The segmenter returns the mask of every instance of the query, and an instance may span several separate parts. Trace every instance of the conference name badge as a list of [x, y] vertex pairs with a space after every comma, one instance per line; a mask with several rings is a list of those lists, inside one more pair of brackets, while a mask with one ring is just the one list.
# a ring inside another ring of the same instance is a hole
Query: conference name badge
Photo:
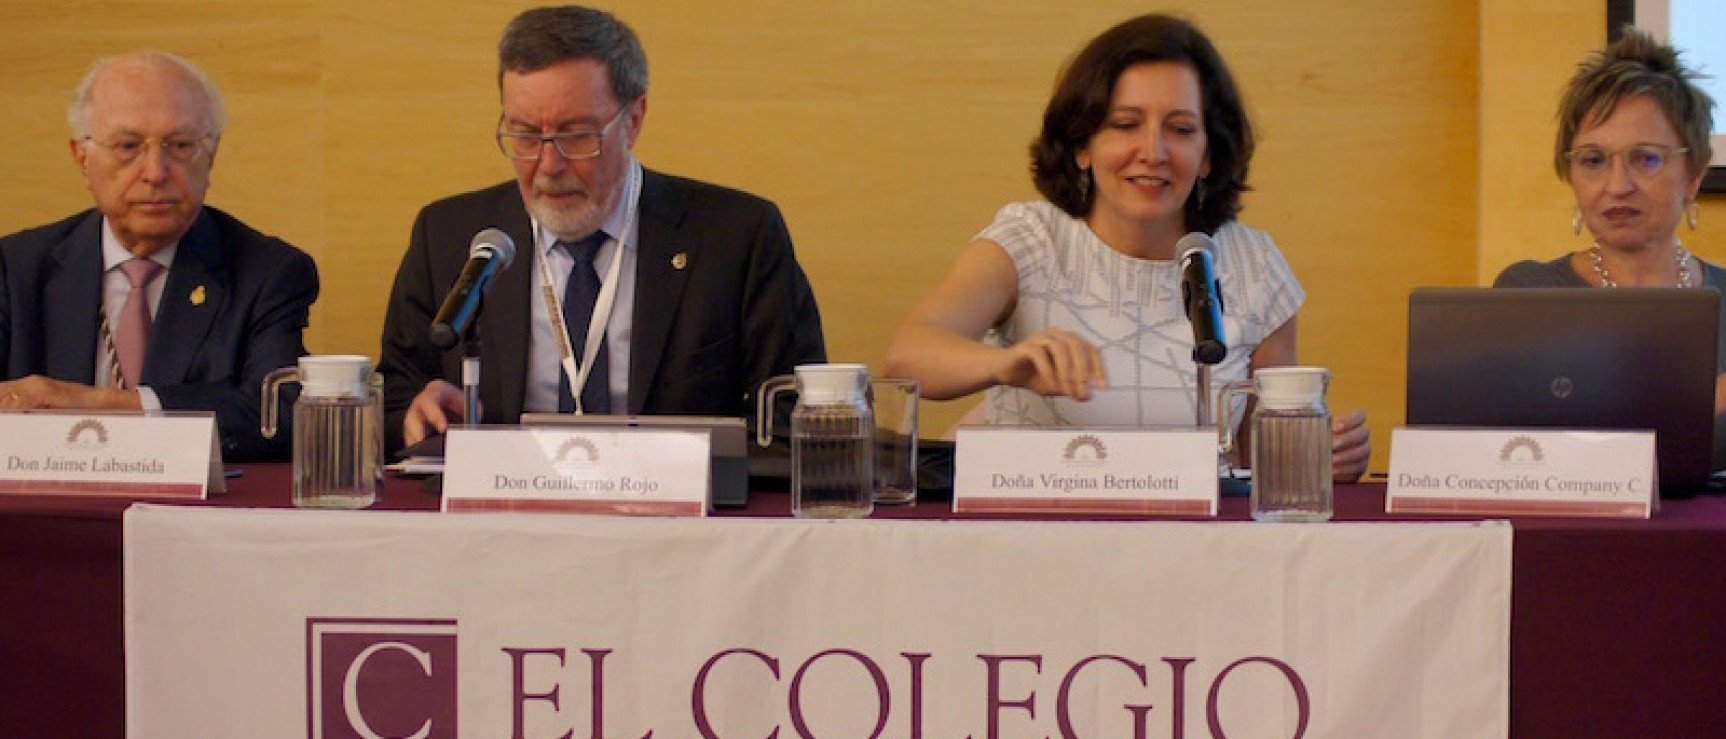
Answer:
[[1196, 429], [1104, 429], [967, 426], [957, 431], [954, 512], [980, 512], [1214, 516], [1217, 512], [1218, 480], [1218, 446], [1215, 431]]
[[1538, 429], [1467, 429], [1406, 427], [1393, 429], [1386, 506], [1388, 513], [1496, 515], [1533, 515], [1649, 518], [1656, 503], [1658, 487], [1654, 431], [1593, 431]]
[[0, 493], [48, 494], [149, 499], [203, 499], [209, 493], [226, 491], [219, 456], [216, 452], [215, 418], [211, 412], [170, 412], [155, 414], [138, 412], [32, 411], [0, 413]]
[[451, 428], [447, 438], [442, 505], [445, 512], [472, 511], [538, 512], [662, 516], [704, 516], [710, 485], [710, 434], [689, 430], [512, 428]]

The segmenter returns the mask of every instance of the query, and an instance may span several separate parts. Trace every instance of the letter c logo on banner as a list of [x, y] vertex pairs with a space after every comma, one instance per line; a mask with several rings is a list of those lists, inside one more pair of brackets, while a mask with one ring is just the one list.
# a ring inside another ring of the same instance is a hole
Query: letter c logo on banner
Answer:
[[306, 618], [308, 739], [457, 739], [459, 677], [457, 622], [453, 619], [323, 618]]
[[364, 649], [351, 663], [344, 677], [342, 694], [345, 714], [351, 728], [364, 739], [425, 739], [429, 736], [432, 722], [428, 717], [415, 732], [405, 737], [383, 737], [371, 729], [360, 712], [358, 686], [360, 674], [366, 662], [373, 654], [386, 649], [398, 650], [407, 653], [417, 661], [427, 677], [432, 677], [431, 654], [401, 642], [379, 642]]

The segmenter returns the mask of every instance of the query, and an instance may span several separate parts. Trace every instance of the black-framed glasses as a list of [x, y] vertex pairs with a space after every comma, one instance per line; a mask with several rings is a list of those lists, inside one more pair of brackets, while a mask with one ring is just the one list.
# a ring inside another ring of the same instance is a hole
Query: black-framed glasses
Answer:
[[169, 160], [182, 164], [189, 163], [207, 153], [215, 140], [215, 136], [178, 134], [161, 137], [146, 137], [124, 134], [104, 141], [87, 135], [81, 140], [108, 150], [121, 164], [128, 165], [138, 161], [151, 146], [157, 146]]
[[495, 134], [500, 152], [513, 159], [523, 161], [537, 161], [541, 156], [545, 143], [550, 142], [562, 158], [573, 160], [589, 159], [599, 155], [604, 139], [623, 118], [629, 107], [626, 103], [618, 111], [605, 126], [597, 130], [572, 131], [547, 134], [503, 130], [500, 119], [500, 130]]
[[1639, 144], [1623, 149], [1611, 150], [1594, 146], [1577, 147], [1565, 152], [1564, 156], [1569, 163], [1571, 176], [1586, 179], [1597, 179], [1609, 173], [1615, 159], [1622, 157], [1630, 174], [1634, 177], [1643, 179], [1655, 176], [1672, 160], [1687, 153], [1689, 148], [1649, 144]]

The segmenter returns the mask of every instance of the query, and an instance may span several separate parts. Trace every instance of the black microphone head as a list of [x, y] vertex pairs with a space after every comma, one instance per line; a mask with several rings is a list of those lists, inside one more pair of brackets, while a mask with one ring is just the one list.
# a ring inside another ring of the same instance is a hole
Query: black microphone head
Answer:
[[499, 260], [498, 270], [507, 269], [512, 263], [516, 248], [510, 236], [498, 228], [488, 228], [481, 231], [474, 236], [470, 246], [470, 258], [484, 257]]
[[433, 347], [442, 350], [448, 350], [454, 348], [460, 340], [460, 336], [449, 323], [435, 322], [430, 325], [428, 332], [428, 338]]
[[1193, 358], [1196, 363], [1211, 365], [1215, 365], [1222, 362], [1227, 357], [1227, 346], [1219, 340], [1207, 340], [1195, 344], [1193, 352]]
[[1202, 232], [1191, 232], [1180, 238], [1175, 246], [1175, 252], [1178, 256], [1178, 260], [1183, 263], [1187, 261], [1193, 252], [1203, 252], [1214, 258], [1216, 247], [1214, 242], [1210, 236]]
[[1175, 246], [1182, 272], [1181, 286], [1183, 305], [1194, 331], [1194, 362], [1211, 366], [1220, 362], [1226, 357], [1227, 347], [1224, 341], [1221, 315], [1222, 303], [1220, 285], [1213, 272], [1216, 246], [1211, 237], [1201, 232], [1192, 232], [1182, 237]]

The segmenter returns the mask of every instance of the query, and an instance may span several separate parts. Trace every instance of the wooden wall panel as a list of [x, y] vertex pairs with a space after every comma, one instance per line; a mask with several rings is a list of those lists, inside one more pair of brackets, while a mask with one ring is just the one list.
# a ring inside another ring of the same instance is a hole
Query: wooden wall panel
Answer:
[[498, 33], [518, 7], [446, 0], [435, 2], [324, 2], [322, 21], [326, 69], [321, 116], [327, 137], [321, 151], [331, 175], [322, 188], [320, 208], [331, 225], [319, 261], [328, 285], [313, 331], [317, 350], [377, 354], [382, 315], [417, 210], [434, 200], [513, 177], [493, 138], [497, 111], [495, 46]]
[[[1033, 197], [1025, 153], [1058, 69], [1087, 38], [1148, 6], [1117, 0], [1071, 4], [1044, 0], [840, 2], [652, 0], [615, 6], [645, 39], [653, 74], [648, 119], [637, 153], [646, 165], [755, 191], [781, 204], [822, 305], [832, 357], [878, 365], [895, 324], [1003, 203]], [[203, 63], [230, 98], [231, 124], [217, 166], [211, 202], [312, 252], [326, 285], [308, 340], [313, 351], [375, 354], [384, 301], [415, 210], [432, 199], [506, 179], [511, 170], [489, 140], [496, 112], [493, 57], [498, 30], [525, 2], [306, 0], [269, 3], [10, 0], [0, 6], [0, 117], [9, 176], [0, 181], [0, 233], [48, 222], [89, 204], [65, 151], [64, 104], [70, 89], [95, 55], [146, 46], [166, 47]], [[1195, 19], [1214, 37], [1238, 75], [1262, 138], [1244, 220], [1276, 237], [1310, 293], [1301, 326], [1302, 359], [1335, 369], [1333, 406], [1369, 408], [1382, 452], [1402, 414], [1404, 295], [1413, 285], [1467, 283], [1478, 266], [1480, 4], [1472, 0], [1266, 2], [1219, 0], [1161, 5]], [[930, 409], [929, 425], [944, 426], [964, 409], [960, 402]]]
[[1585, 54], [1605, 42], [1605, 3], [1576, 0], [1486, 0], [1482, 4], [1482, 87], [1483, 109], [1480, 154], [1481, 162], [1479, 255], [1476, 282], [1488, 285], [1507, 264], [1524, 259], [1548, 260], [1589, 243], [1570, 231], [1575, 201], [1568, 186], [1558, 178], [1551, 164], [1557, 125], [1555, 115], [1560, 92]]

